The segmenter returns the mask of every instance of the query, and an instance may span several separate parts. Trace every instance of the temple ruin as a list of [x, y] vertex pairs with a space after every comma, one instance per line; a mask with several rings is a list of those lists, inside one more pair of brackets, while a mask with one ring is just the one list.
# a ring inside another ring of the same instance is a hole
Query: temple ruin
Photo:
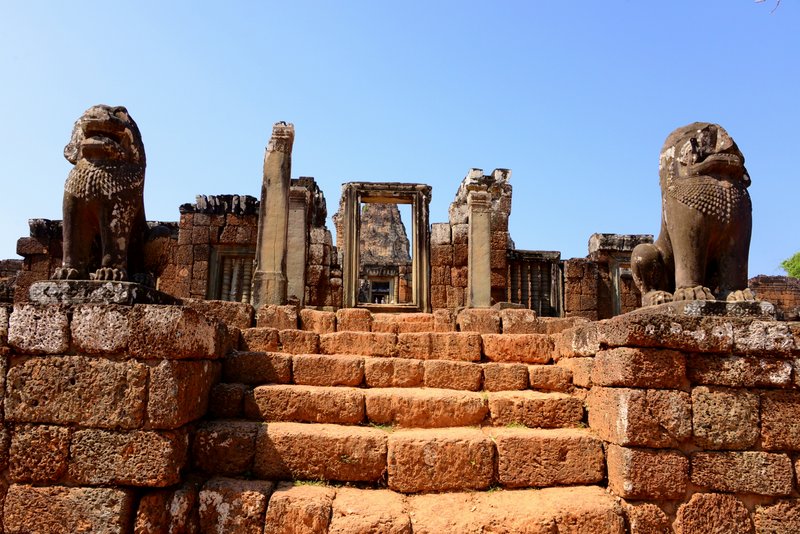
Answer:
[[[678, 270], [708, 256], [723, 266], [730, 249], [666, 247], [668, 235], [590, 235], [586, 257], [563, 259], [559, 251], [517, 250], [507, 227], [512, 206], [511, 170], [470, 169], [457, 188], [445, 222], [430, 222], [431, 186], [418, 183], [352, 182], [343, 184], [332, 233], [325, 196], [312, 177], [291, 178], [292, 124], [276, 123], [265, 154], [261, 195], [203, 195], [180, 207], [178, 222], [150, 221], [142, 232], [141, 281], [66, 277], [62, 221], [34, 219], [16, 247], [22, 259], [0, 261], [0, 471], [0, 532], [212, 533], [428, 533], [533, 532], [601, 534], [708, 533], [800, 533], [800, 297], [797, 280], [758, 276], [742, 287], [741, 270], [721, 278], [712, 269], [684, 284]], [[720, 224], [718, 199], [744, 195], [712, 181], [744, 164], [719, 126], [683, 129], [675, 170], [689, 184], [665, 210], [695, 209]], [[641, 281], [647, 295], [664, 303], [642, 307]], [[98, 243], [87, 239], [82, 250], [97, 253]], [[680, 297], [718, 293], [719, 300]]]

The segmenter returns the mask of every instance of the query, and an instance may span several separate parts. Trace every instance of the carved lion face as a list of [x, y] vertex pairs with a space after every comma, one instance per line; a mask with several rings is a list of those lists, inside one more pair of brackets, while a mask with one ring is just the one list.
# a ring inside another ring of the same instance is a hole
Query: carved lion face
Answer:
[[64, 157], [73, 164], [84, 159], [96, 164], [129, 164], [145, 167], [145, 152], [139, 129], [125, 107], [120, 106], [114, 107], [103, 105], [97, 105], [88, 109], [75, 123], [70, 141], [64, 149]]
[[750, 186], [750, 179], [744, 164], [745, 158], [725, 129], [715, 124], [698, 122], [676, 129], [668, 137], [661, 151], [659, 171], [662, 180], [668, 181], [697, 176], [709, 176], [734, 182], [744, 182], [745, 187]]

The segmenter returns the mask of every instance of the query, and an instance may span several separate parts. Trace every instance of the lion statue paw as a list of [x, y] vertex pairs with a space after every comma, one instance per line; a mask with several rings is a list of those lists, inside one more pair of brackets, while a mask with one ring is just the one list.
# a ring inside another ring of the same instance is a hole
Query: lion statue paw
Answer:
[[712, 301], [717, 300], [709, 288], [702, 286], [691, 287], [677, 288], [673, 296], [673, 301], [696, 300], [708, 300]]
[[108, 281], [127, 281], [127, 274], [125, 269], [121, 269], [106, 267], [101, 267], [91, 274], [91, 280]]
[[62, 267], [56, 269], [51, 279], [58, 280], [74, 280], [81, 279], [80, 273], [77, 269], [73, 268]]
[[729, 302], [756, 301], [756, 297], [754, 293], [748, 288], [744, 288], [746, 289], [740, 290], [732, 291], [727, 295], [726, 300]]
[[649, 306], [662, 304], [670, 302], [673, 300], [672, 294], [666, 291], [655, 290], [649, 292], [642, 297], [642, 306]]

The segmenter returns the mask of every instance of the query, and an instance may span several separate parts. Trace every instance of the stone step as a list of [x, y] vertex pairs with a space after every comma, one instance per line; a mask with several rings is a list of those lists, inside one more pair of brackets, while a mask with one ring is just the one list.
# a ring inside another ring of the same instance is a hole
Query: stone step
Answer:
[[223, 375], [226, 382], [250, 384], [288, 383], [322, 386], [383, 387], [426, 387], [472, 391], [494, 391], [534, 389], [544, 391], [559, 391], [566, 392], [572, 390], [572, 372], [563, 366], [549, 365], [531, 365], [522, 363], [490, 362], [485, 363], [434, 359], [422, 360], [392, 357], [383, 358], [348, 354], [293, 354], [277, 352], [237, 352], [224, 359]]
[[393, 490], [408, 494], [426, 492], [481, 490], [496, 486], [518, 488], [593, 484], [602, 482], [606, 473], [602, 443], [585, 429], [540, 429], [459, 427], [438, 429], [397, 429], [326, 424], [284, 423], [263, 423], [243, 421], [216, 421], [201, 424], [195, 432], [192, 449], [192, 463], [195, 469], [212, 476], [234, 476], [252, 473], [257, 477], [272, 480], [297, 480], [349, 482], [384, 484]]
[[[295, 484], [284, 482], [274, 485], [269, 482], [217, 478], [208, 481], [199, 492], [201, 530], [205, 532], [262, 532], [272, 534], [300, 531], [323, 534], [339, 534], [359, 532], [380, 532], [426, 534], [475, 534], [487, 532], [523, 533], [624, 534], [625, 528], [622, 509], [613, 497], [598, 487], [549, 488], [541, 490], [509, 490], [408, 495], [385, 489], [365, 489], [319, 485]], [[191, 516], [192, 510], [170, 510], [171, 514]], [[229, 511], [247, 507], [248, 514], [234, 514]], [[180, 518], [163, 518], [164, 522], [181, 523]]]
[[243, 393], [245, 418], [270, 422], [292, 422], [325, 423], [358, 425], [366, 423], [411, 428], [436, 428], [479, 425], [486, 423], [496, 426], [515, 426], [535, 428], [567, 428], [581, 426], [583, 419], [583, 405], [581, 400], [567, 394], [530, 391], [475, 392], [433, 388], [362, 388], [274, 384], [256, 387]]

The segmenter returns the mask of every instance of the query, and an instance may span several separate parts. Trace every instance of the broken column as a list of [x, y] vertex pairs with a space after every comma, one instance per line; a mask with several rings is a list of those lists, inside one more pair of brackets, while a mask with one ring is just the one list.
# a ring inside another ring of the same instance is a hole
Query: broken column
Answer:
[[264, 305], [275, 304], [285, 304], [287, 300], [287, 279], [286, 275], [287, 235], [289, 212], [289, 199], [291, 164], [291, 154], [294, 137], [294, 128], [291, 123], [279, 122], [273, 126], [273, 132], [267, 147], [264, 161], [258, 236], [256, 252], [256, 269], [253, 279], [253, 305], [257, 309]]
[[469, 185], [468, 190], [469, 224], [468, 253], [468, 272], [467, 307], [491, 307], [491, 199], [491, 195], [483, 185]]

